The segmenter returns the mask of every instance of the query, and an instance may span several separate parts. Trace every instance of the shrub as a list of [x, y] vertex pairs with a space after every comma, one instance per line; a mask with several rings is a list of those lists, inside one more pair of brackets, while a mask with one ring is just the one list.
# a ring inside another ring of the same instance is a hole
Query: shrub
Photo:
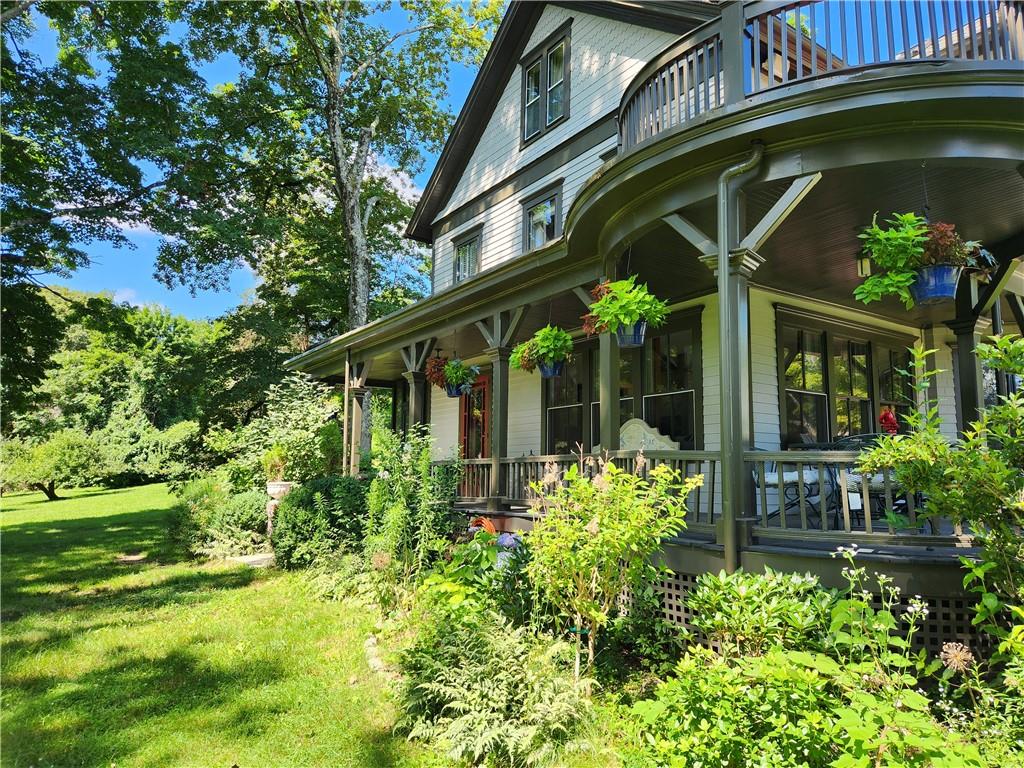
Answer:
[[357, 478], [339, 476], [330, 476], [314, 479], [295, 488], [283, 498], [276, 512], [272, 536], [272, 543], [279, 563], [287, 568], [306, 567], [338, 548], [354, 550], [361, 541], [366, 514], [364, 486]]
[[405, 713], [398, 726], [412, 738], [431, 740], [444, 746], [452, 758], [479, 764], [486, 758], [493, 764], [532, 765], [550, 760], [572, 741], [590, 713], [587, 702], [580, 694], [566, 668], [569, 648], [564, 644], [535, 636], [523, 628], [512, 628], [503, 618], [472, 600], [452, 601], [450, 592], [435, 586], [421, 595], [415, 641], [399, 656], [403, 678], [400, 702]]
[[698, 577], [695, 588], [688, 597], [687, 604], [694, 613], [692, 624], [711, 641], [719, 644], [724, 652], [759, 655], [776, 646], [797, 649], [820, 649], [828, 631], [833, 594], [821, 589], [817, 578], [811, 575], [786, 574], [767, 569], [764, 574], [753, 574], [740, 571], [730, 574], [723, 571], [718, 574], [706, 573]]
[[364, 550], [368, 561], [387, 562], [399, 575], [406, 576], [430, 566], [463, 528], [465, 519], [454, 506], [462, 470], [460, 462], [453, 461], [437, 466], [433, 465], [430, 434], [424, 428], [409, 429], [405, 441], [390, 429], [375, 430], [373, 465], [375, 475], [367, 495], [367, 518]]
[[177, 492], [178, 501], [172, 514], [171, 535], [174, 540], [184, 546], [193, 555], [201, 554], [209, 542], [208, 532], [212, 522], [219, 509], [227, 504], [229, 497], [228, 484], [213, 474], [185, 483]]
[[552, 476], [549, 484], [534, 484], [542, 514], [529, 535], [532, 558], [527, 571], [534, 588], [571, 621], [577, 637], [576, 677], [580, 674], [581, 636], [586, 632], [588, 665], [593, 666], [596, 637], [627, 587], [649, 584], [654, 576], [650, 558], [661, 548], [661, 541], [685, 528], [685, 498], [702, 480], [702, 476], [680, 482], [679, 473], [664, 464], [649, 471], [647, 479], [625, 471], [608, 462], [598, 462], [598, 472], [593, 479], [587, 477], [582, 464], [570, 468], [561, 484]]

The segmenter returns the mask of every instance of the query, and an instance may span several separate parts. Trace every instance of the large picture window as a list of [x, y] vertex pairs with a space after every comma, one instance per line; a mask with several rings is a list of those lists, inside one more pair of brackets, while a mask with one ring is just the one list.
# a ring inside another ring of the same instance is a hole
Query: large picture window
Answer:
[[653, 336], [650, 343], [650, 361], [647, 392], [643, 399], [643, 418], [647, 424], [678, 443], [681, 449], [695, 449], [697, 442], [696, 417], [696, 359], [699, 348], [698, 342], [699, 327], [690, 326]]
[[543, 135], [547, 130], [568, 117], [569, 91], [569, 50], [570, 44], [567, 25], [561, 28], [539, 46], [526, 55], [522, 61], [522, 139], [525, 144]]
[[802, 311], [780, 308], [778, 318], [780, 395], [782, 440], [784, 447], [807, 443], [828, 443], [858, 435], [879, 433], [887, 429], [878, 419], [887, 405], [899, 416], [906, 415], [913, 401], [913, 385], [907, 373], [910, 361], [908, 349], [914, 338], [828, 318], [818, 318]]

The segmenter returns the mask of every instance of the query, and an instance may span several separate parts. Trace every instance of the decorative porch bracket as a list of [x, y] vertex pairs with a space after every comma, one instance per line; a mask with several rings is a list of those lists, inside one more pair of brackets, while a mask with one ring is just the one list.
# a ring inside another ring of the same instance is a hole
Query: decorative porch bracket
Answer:
[[495, 511], [501, 506], [501, 460], [506, 456], [508, 439], [509, 363], [510, 347], [519, 331], [529, 306], [523, 305], [513, 310], [503, 311], [475, 323], [487, 344], [485, 352], [492, 366], [491, 379], [491, 423], [490, 427], [491, 451], [491, 468], [489, 480], [488, 510]]
[[752, 252], [758, 251], [778, 228], [822, 178], [822, 174], [819, 172], [796, 178], [758, 223], [739, 243], [739, 248]]
[[1011, 312], [1018, 327], [1024, 334], [1024, 298], [1016, 294], [1009, 294], [1007, 296]]
[[425, 423], [426, 417], [425, 403], [427, 394], [425, 376], [423, 369], [436, 343], [436, 338], [429, 338], [404, 347], [400, 351], [406, 369], [402, 374], [409, 386], [408, 407], [408, 422], [410, 427]]

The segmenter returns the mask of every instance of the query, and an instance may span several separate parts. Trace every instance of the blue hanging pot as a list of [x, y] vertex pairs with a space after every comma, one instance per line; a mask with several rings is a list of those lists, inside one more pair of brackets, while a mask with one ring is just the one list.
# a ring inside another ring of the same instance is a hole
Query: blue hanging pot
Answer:
[[448, 398], [457, 398], [461, 397], [462, 393], [462, 385], [447, 383], [446, 382], [445, 387]]
[[955, 298], [958, 281], [963, 267], [948, 265], [929, 265], [917, 269], [917, 277], [915, 281], [909, 288], [915, 304], [926, 306], [951, 301]]
[[541, 362], [536, 363], [542, 378], [548, 379], [561, 376], [564, 370], [565, 360], [560, 360], [549, 363]]
[[618, 344], [620, 348], [634, 348], [643, 346], [647, 324], [646, 320], [641, 320], [631, 326], [626, 326], [620, 325], [617, 331]]

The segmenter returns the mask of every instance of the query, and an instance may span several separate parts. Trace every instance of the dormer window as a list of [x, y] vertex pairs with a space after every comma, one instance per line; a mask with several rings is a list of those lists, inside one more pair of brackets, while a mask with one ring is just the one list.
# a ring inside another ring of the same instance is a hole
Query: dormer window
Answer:
[[524, 143], [534, 140], [562, 120], [568, 117], [569, 91], [569, 42], [568, 25], [564, 25], [523, 59], [522, 128], [522, 138]]

